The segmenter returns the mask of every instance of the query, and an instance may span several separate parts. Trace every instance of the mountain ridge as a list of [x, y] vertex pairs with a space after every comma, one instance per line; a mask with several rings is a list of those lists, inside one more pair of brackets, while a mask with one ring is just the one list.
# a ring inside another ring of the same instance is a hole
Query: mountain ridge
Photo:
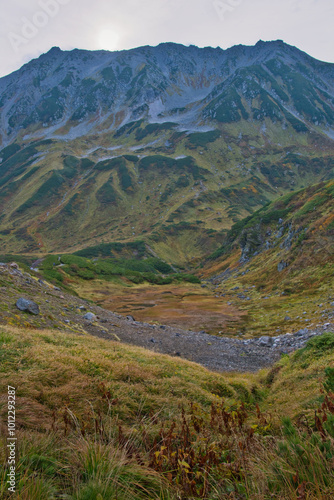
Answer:
[[281, 195], [333, 177], [334, 97], [334, 65], [315, 61], [294, 47], [277, 42], [260, 42], [254, 47], [237, 46], [227, 50], [190, 47], [169, 43], [119, 53], [75, 51], [64, 52], [55, 48], [23, 67], [19, 72], [0, 80], [1, 131], [0, 168], [0, 236], [5, 252], [45, 252], [77, 251], [87, 246], [114, 241], [145, 240], [157, 254], [172, 264], [185, 264], [217, 249], [231, 225]]
[[[74, 50], [66, 52], [54, 47], [47, 53], [25, 65], [15, 73], [0, 79], [1, 104], [3, 108], [2, 121], [2, 140], [10, 140], [21, 128], [26, 129], [31, 125], [42, 124], [45, 129], [50, 124], [60, 126], [72, 121], [72, 127], [93, 115], [104, 122], [111, 113], [123, 112], [120, 123], [114, 120], [111, 128], [116, 129], [133, 119], [146, 118], [150, 121], [166, 121], [165, 116], [159, 117], [163, 113], [177, 116], [177, 108], [182, 115], [184, 106], [195, 106], [195, 113], [190, 114], [190, 121], [204, 126], [207, 116], [202, 110], [205, 99], [211, 100], [210, 92], [219, 92], [219, 85], [234, 77], [241, 68], [248, 68], [251, 74], [244, 80], [258, 77], [252, 73], [254, 64], [263, 64], [271, 58], [281, 57], [286, 62], [313, 65], [322, 76], [316, 80], [320, 90], [334, 92], [334, 64], [318, 62], [298, 49], [281, 41], [259, 42], [253, 47], [240, 45], [225, 50], [166, 43], [155, 47], [147, 46], [119, 52]], [[267, 84], [279, 91], [274, 77], [275, 67], [266, 67], [260, 78], [267, 78]], [[307, 85], [307, 81], [316, 81], [305, 65], [300, 71], [305, 76], [299, 84]], [[329, 126], [333, 124], [333, 111], [324, 111]], [[297, 118], [303, 120], [303, 105]], [[28, 99], [25, 93], [27, 87], [31, 90]], [[130, 116], [126, 116], [125, 107], [132, 112]], [[290, 112], [294, 112], [293, 103], [289, 103]], [[322, 106], [329, 107], [325, 97]], [[281, 101], [285, 99], [281, 90]], [[184, 124], [189, 126], [189, 119]], [[333, 105], [331, 100], [329, 108]]]

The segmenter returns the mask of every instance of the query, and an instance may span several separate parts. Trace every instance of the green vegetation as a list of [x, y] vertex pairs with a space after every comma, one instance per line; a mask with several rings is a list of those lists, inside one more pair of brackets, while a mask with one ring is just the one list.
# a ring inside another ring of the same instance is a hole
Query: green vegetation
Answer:
[[[214, 118], [218, 121], [223, 123], [227, 123], [236, 122], [241, 120], [241, 118], [247, 120], [249, 116], [245, 108], [242, 103], [241, 99], [234, 87], [228, 87], [221, 95], [211, 102], [207, 109], [212, 116]], [[233, 103], [233, 106], [230, 104]]]
[[219, 130], [214, 130], [212, 131], [199, 133], [195, 133], [189, 134], [188, 138], [188, 142], [196, 147], [204, 147], [208, 144], [216, 141], [221, 135]]
[[[36, 110], [39, 120], [44, 123], [53, 120], [61, 118], [65, 109], [65, 105], [63, 103], [61, 99], [63, 95], [59, 88], [55, 86], [51, 91], [48, 96], [43, 98], [42, 102], [38, 106]], [[32, 116], [25, 121], [25, 126], [33, 122]]]
[[302, 121], [298, 119], [290, 113], [286, 111], [284, 113], [286, 118], [295, 130], [297, 132], [308, 132], [308, 128]]
[[[323, 335], [310, 339], [305, 348], [301, 349], [294, 355], [294, 359], [301, 363], [306, 361], [311, 362], [316, 359], [322, 357], [326, 355], [326, 353], [334, 351], [334, 337], [333, 333], [324, 333]], [[327, 375], [331, 376], [332, 372], [330, 370]]]
[[33, 262], [35, 259], [34, 257], [30, 257], [23, 255], [7, 254], [3, 254], [1, 255], [0, 256], [0, 262], [9, 263], [14, 262], [19, 264], [25, 271], [29, 272], [30, 267]]
[[145, 245], [144, 241], [132, 241], [134, 242], [124, 243], [117, 242], [113, 243], [102, 243], [98, 245], [91, 247], [86, 248], [75, 253], [75, 255], [87, 258], [102, 257], [107, 257], [119, 255], [122, 256], [128, 256], [131, 254], [132, 258], [135, 254], [139, 259], [147, 255], [146, 245]]
[[300, 217], [309, 213], [310, 212], [314, 211], [318, 207], [324, 204], [329, 198], [328, 194], [327, 193], [323, 195], [320, 195], [322, 194], [317, 195], [312, 199], [304, 204], [304, 206], [298, 211], [296, 215]]
[[101, 73], [104, 79], [110, 81], [114, 81], [115, 79], [115, 74], [112, 67], [107, 67], [102, 70]]
[[149, 124], [144, 128], [138, 128], [137, 127], [135, 136], [137, 141], [141, 141], [149, 135], [155, 134], [155, 135], [166, 130], [170, 130], [174, 128], [177, 124], [170, 122], [165, 122], [163, 123], [153, 123]]
[[193, 180], [204, 179], [203, 172], [204, 174], [205, 170], [201, 168], [196, 164], [194, 159], [190, 155], [184, 158], [176, 159], [170, 157], [159, 155], [153, 155], [142, 158], [138, 164], [140, 171], [158, 171], [168, 172], [168, 170], [172, 171], [176, 171], [187, 172], [193, 176]]
[[49, 204], [51, 198], [59, 193], [61, 188], [65, 181], [61, 174], [57, 171], [53, 171], [49, 179], [44, 182], [35, 193], [35, 194], [31, 197], [17, 209], [17, 214], [21, 214], [26, 212], [29, 209], [37, 205], [41, 206], [41, 205], [45, 206]]
[[14, 143], [2, 149], [0, 153], [0, 156], [2, 160], [2, 162], [4, 162], [9, 158], [19, 151], [20, 151], [21, 148], [22, 147], [17, 144]]
[[[38, 153], [38, 150], [32, 145], [23, 149], [11, 148], [10, 152], [6, 152], [6, 148], [1, 152], [5, 152], [5, 158], [1, 164], [0, 169], [0, 176], [2, 176], [7, 172], [24, 164], [27, 166], [33, 161], [33, 157]], [[12, 175], [16, 174], [15, 169]]]
[[139, 120], [139, 121], [130, 122], [120, 127], [114, 135], [115, 138], [118, 138], [124, 135], [124, 134], [129, 135], [135, 130], [139, 127], [140, 127], [143, 122], [143, 120]]
[[45, 278], [46, 279], [54, 283], [58, 284], [62, 284], [64, 277], [64, 276], [57, 268], [60, 262], [58, 256], [52, 255], [48, 255], [48, 256], [44, 258], [41, 267], [40, 265], [40, 270]]
[[161, 169], [174, 167], [177, 161], [172, 158], [160, 155], [151, 155], [153, 156], [148, 156], [140, 160], [139, 164], [139, 168], [142, 170], [147, 170], [151, 168]]
[[139, 157], [138, 157], [134, 155], [123, 155], [124, 158], [128, 161], [133, 163], [137, 163], [139, 161]]
[[271, 98], [267, 92], [262, 89], [259, 91], [260, 99], [260, 109], [252, 108], [254, 119], [258, 120], [262, 120], [267, 117], [271, 118], [273, 120], [277, 120], [281, 121], [282, 115], [280, 110], [280, 106]]
[[131, 67], [125, 67], [120, 73], [118, 77], [121, 82], [126, 84], [129, 83], [132, 77], [133, 73]]
[[122, 165], [125, 166], [125, 162], [124, 158], [120, 157], [118, 157], [110, 160], [106, 160], [98, 162], [95, 166], [94, 168], [97, 170], [101, 170], [101, 171], [114, 169]]
[[96, 196], [97, 200], [102, 204], [115, 204], [118, 198], [117, 193], [114, 188], [112, 182], [113, 184], [113, 177], [111, 174], [107, 182], [97, 191]]
[[[43, 262], [41, 269], [45, 278], [59, 281], [66, 281], [66, 275], [87, 280], [97, 279], [110, 280], [116, 277], [121, 277], [137, 284], [145, 282], [162, 285], [174, 282], [181, 282], [200, 283], [199, 277], [189, 274], [173, 274], [173, 270], [169, 264], [155, 257], [151, 257], [143, 259], [137, 258], [107, 258], [90, 260], [78, 255], [48, 256]], [[115, 244], [109, 247], [109, 252], [113, 249], [120, 251], [123, 249]], [[102, 249], [90, 249], [91, 254], [100, 253]]]
[[122, 189], [125, 191], [132, 187], [133, 185], [131, 177], [127, 168], [126, 165], [122, 163], [118, 167], [118, 172]]
[[77, 158], [73, 156], [66, 156], [64, 159], [64, 167], [62, 171], [62, 174], [67, 178], [71, 179], [75, 177], [77, 175], [79, 166], [81, 161]]

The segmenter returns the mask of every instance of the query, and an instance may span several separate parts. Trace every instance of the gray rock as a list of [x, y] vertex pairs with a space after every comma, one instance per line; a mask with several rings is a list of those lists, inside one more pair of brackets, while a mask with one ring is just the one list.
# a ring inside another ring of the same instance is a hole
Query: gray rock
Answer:
[[259, 343], [261, 346], [265, 346], [269, 347], [273, 344], [273, 340], [272, 337], [266, 336], [262, 336], [264, 337], [260, 337], [259, 342]]
[[287, 316], [284, 318], [284, 321], [290, 321], [291, 319], [291, 317]]
[[296, 332], [296, 336], [301, 337], [306, 335], [310, 332], [309, 331], [306, 327], [305, 329], [300, 329], [300, 330]]
[[37, 315], [40, 313], [39, 306], [34, 302], [30, 300], [22, 298], [19, 298], [16, 303], [16, 307], [20, 310], [22, 311], [26, 311], [32, 314]]
[[90, 312], [89, 312], [84, 315], [84, 319], [85, 319], [89, 321], [96, 321], [97, 319], [96, 315]]
[[288, 264], [286, 262], [282, 261], [278, 264], [278, 266], [277, 267], [279, 272], [283, 271], [284, 269], [288, 267]]
[[126, 319], [130, 321], [135, 321], [135, 318], [133, 316], [129, 315], [125, 317], [127, 318]]
[[79, 310], [84, 311], [86, 311], [86, 307], [85, 306], [81, 306], [80, 305]]

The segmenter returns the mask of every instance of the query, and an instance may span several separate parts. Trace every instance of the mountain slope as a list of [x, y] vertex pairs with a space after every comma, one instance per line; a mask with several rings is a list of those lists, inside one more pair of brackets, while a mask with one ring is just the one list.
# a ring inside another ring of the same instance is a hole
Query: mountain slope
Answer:
[[333, 259], [334, 227], [333, 201], [334, 197], [334, 181], [329, 181], [283, 196], [274, 202], [268, 204], [250, 216], [236, 223], [227, 234], [223, 246], [210, 256], [207, 262], [216, 263], [232, 256], [242, 264], [251, 263], [255, 257], [260, 255], [267, 265], [271, 258], [271, 254], [282, 261], [287, 260], [284, 264], [276, 263], [279, 273], [291, 265], [305, 267], [310, 263], [324, 265], [326, 258]]
[[333, 112], [334, 65], [318, 62], [296, 48], [277, 42], [260, 42], [254, 47], [239, 46], [226, 50], [165, 44], [115, 53], [79, 51], [63, 52], [57, 47], [0, 81], [1, 130], [2, 146], [0, 153], [0, 238], [4, 252], [71, 252], [103, 242], [144, 239], [154, 251], [169, 262], [185, 266], [218, 248], [231, 225], [280, 195], [333, 177]]
[[329, 320], [333, 317], [334, 235], [333, 189], [334, 183], [329, 181], [286, 195], [257, 211], [252, 215], [236, 223], [227, 234], [223, 245], [207, 259], [203, 263], [201, 278], [206, 277], [215, 288], [215, 293], [220, 295], [230, 304], [241, 309], [248, 319], [239, 331], [244, 334], [251, 335], [291, 332]]

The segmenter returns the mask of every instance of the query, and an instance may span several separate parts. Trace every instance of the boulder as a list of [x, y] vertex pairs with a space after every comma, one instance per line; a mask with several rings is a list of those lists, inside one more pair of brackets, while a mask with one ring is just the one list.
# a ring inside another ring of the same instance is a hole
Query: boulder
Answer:
[[84, 315], [84, 319], [85, 319], [89, 321], [96, 321], [97, 319], [96, 315], [90, 312], [89, 312]]
[[266, 336], [262, 336], [259, 340], [260, 347], [261, 346], [265, 346], [269, 347], [272, 346], [273, 342], [273, 341], [272, 337]]
[[40, 313], [39, 307], [36, 303], [31, 300], [30, 300], [23, 298], [19, 298], [16, 303], [16, 306], [19, 310], [28, 312], [32, 314], [37, 315]]

